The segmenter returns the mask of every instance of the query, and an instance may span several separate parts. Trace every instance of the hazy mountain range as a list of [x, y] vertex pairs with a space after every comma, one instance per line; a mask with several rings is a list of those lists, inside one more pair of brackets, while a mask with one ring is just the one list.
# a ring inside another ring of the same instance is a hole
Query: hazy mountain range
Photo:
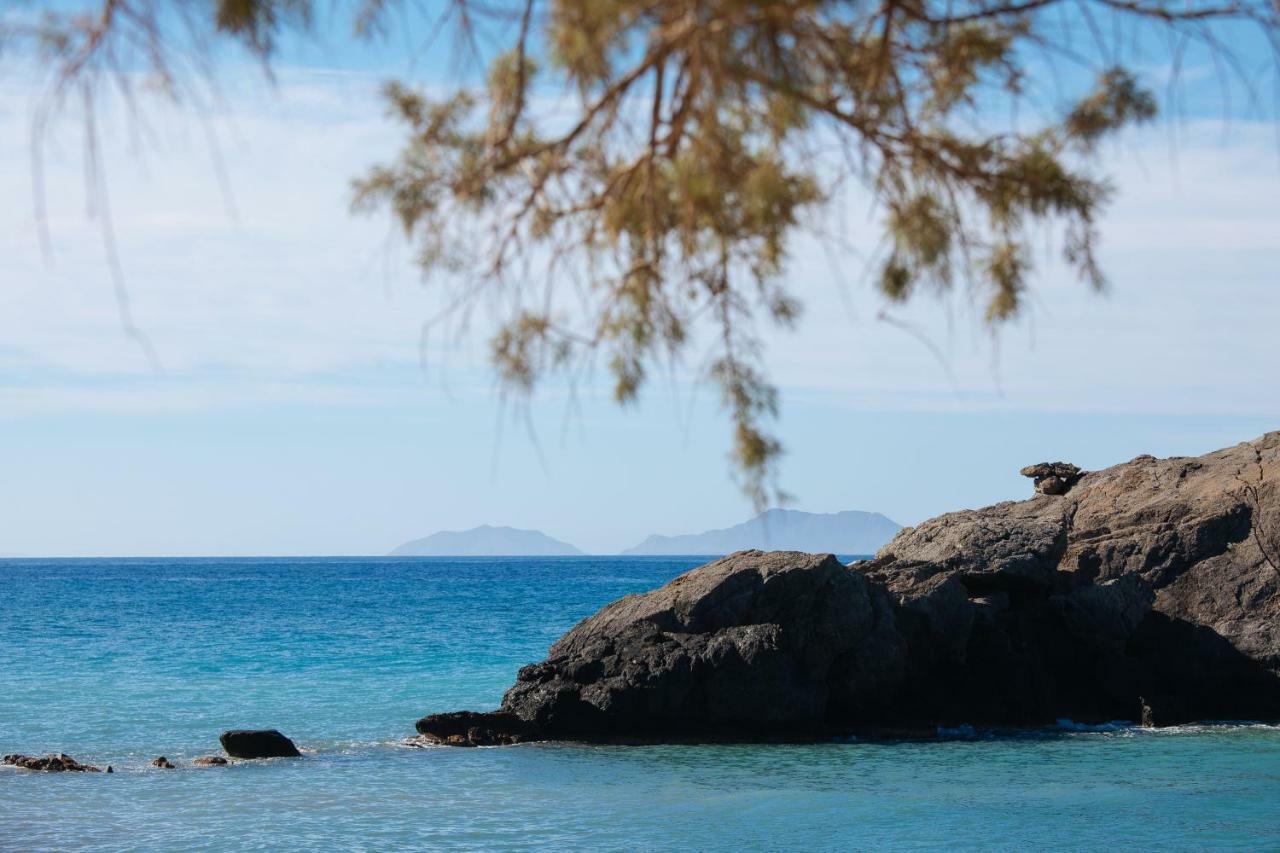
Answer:
[[[852, 511], [824, 514], [772, 508], [737, 526], [698, 533], [671, 536], [653, 535], [621, 553], [631, 555], [721, 555], [744, 549], [789, 550], [855, 555], [872, 554], [891, 539], [901, 526], [879, 513]], [[445, 531], [406, 543], [391, 552], [392, 556], [565, 556], [583, 554], [577, 547], [537, 531], [484, 525], [465, 531]]]
[[770, 509], [739, 525], [700, 533], [673, 536], [653, 535], [622, 553], [641, 555], [721, 555], [744, 549], [789, 550], [856, 555], [872, 554], [889, 541], [902, 527], [880, 513], [857, 511], [822, 514], [782, 509]]
[[539, 531], [483, 525], [466, 531], [445, 531], [405, 543], [391, 552], [391, 556], [551, 556], [579, 555], [584, 552], [569, 544], [551, 537]]

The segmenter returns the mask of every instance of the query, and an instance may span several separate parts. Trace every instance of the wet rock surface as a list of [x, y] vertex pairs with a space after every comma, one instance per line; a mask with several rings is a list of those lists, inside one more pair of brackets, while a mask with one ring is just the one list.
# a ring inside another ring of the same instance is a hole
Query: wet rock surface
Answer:
[[290, 739], [277, 730], [233, 730], [224, 732], [218, 738], [223, 748], [230, 757], [242, 759], [253, 759], [283, 757], [300, 757], [301, 753]]
[[1083, 723], [1127, 719], [1160, 726], [1204, 719], [1278, 719], [1280, 710], [1280, 432], [1197, 458], [1146, 457], [1090, 474], [1058, 462], [1026, 469], [1049, 489], [1029, 500], [944, 515], [903, 531], [873, 559], [846, 567], [827, 554], [741, 552], [690, 571], [660, 589], [616, 601], [575, 627], [552, 647], [546, 660], [524, 667], [497, 712], [438, 714], [418, 721], [422, 737], [449, 745], [489, 745], [540, 739], [631, 741], [807, 739], [856, 732], [930, 731], [938, 726], [1040, 726], [1065, 716]]
[[51, 754], [39, 757], [19, 754], [7, 754], [0, 761], [3, 765], [14, 766], [22, 769], [43, 772], [102, 772], [102, 768], [95, 766], [81, 763], [66, 754]]
[[481, 713], [462, 711], [435, 715], [419, 721], [417, 727], [422, 741], [431, 744], [458, 746], [481, 746], [508, 745], [538, 738], [539, 731], [513, 714], [505, 713]]
[[193, 759], [192, 766], [224, 766], [228, 764], [227, 759], [220, 756], [206, 756]]

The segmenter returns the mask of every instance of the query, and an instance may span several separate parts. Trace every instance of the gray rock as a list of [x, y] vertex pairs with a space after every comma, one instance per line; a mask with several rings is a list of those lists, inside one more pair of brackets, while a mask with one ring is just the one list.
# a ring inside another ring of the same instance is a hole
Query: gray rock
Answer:
[[418, 721], [422, 736], [446, 743], [506, 743], [540, 738], [597, 740], [800, 739], [855, 732], [926, 732], [939, 725], [1035, 726], [1066, 717], [1086, 722], [1130, 718], [1161, 726], [1199, 719], [1280, 719], [1280, 432], [1196, 459], [1143, 458], [1087, 475], [1060, 462], [1030, 468], [1031, 476], [1074, 478], [1068, 492], [941, 516], [899, 533], [874, 559], [845, 567], [829, 556], [745, 551], [688, 572], [660, 589], [616, 601], [574, 628], [553, 646], [546, 661], [522, 668], [497, 713], [436, 715]]

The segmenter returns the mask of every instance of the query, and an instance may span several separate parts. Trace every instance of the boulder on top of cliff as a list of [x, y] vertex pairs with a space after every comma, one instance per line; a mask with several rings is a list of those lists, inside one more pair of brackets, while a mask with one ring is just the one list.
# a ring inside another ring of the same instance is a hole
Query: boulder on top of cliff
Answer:
[[1038, 493], [1052, 496], [1064, 495], [1082, 476], [1081, 468], [1068, 463], [1058, 462], [1051, 463], [1040, 463], [1022, 468], [1019, 473], [1025, 477], [1032, 478], [1035, 489]]
[[1091, 474], [1055, 462], [1037, 473], [1073, 482], [1066, 494], [943, 515], [901, 532], [871, 560], [844, 567], [831, 556], [745, 551], [685, 573], [659, 590], [618, 600], [582, 622], [553, 645], [546, 661], [522, 668], [497, 713], [435, 715], [418, 722], [424, 737], [447, 743], [506, 743], [540, 738], [601, 740], [792, 739], [858, 732], [924, 730], [941, 725], [1037, 726], [1066, 717], [1089, 723], [1126, 718], [1164, 725], [1200, 719], [1280, 719], [1280, 432], [1195, 459], [1143, 457]]
[[220, 735], [220, 743], [230, 757], [244, 759], [254, 759], [280, 757], [299, 757], [300, 753], [293, 742], [277, 730], [233, 730], [224, 732]]

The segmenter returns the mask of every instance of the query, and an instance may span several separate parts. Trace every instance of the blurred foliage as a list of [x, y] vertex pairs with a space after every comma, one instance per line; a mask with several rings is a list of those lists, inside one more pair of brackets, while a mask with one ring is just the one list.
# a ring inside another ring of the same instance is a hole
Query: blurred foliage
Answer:
[[[1095, 289], [1106, 284], [1096, 254], [1098, 218], [1112, 191], [1095, 170], [1100, 142], [1120, 128], [1153, 119], [1157, 102], [1128, 67], [1096, 62], [1093, 84], [1056, 115], [1015, 131], [988, 121], [992, 96], [1018, 101], [1030, 94], [1031, 67], [1058, 56], [1089, 66], [1059, 41], [1057, 25], [1065, 15], [1102, 31], [1102, 22], [1137, 21], [1168, 34], [1171, 55], [1193, 42], [1231, 59], [1214, 32], [1219, 23], [1254, 23], [1273, 46], [1279, 32], [1277, 6], [1255, 0], [772, 0], [451, 0], [426, 8], [393, 0], [366, 0], [349, 8], [357, 35], [385, 33], [397, 25], [388, 12], [436, 14], [486, 69], [482, 82], [437, 95], [392, 82], [384, 94], [407, 139], [400, 155], [355, 181], [355, 209], [391, 212], [414, 245], [421, 265], [465, 280], [464, 299], [495, 292], [507, 318], [492, 341], [492, 356], [505, 388], [528, 395], [545, 376], [604, 358], [618, 402], [632, 402], [656, 365], [679, 357], [691, 342], [712, 343], [705, 374], [718, 385], [732, 423], [735, 470], [757, 505], [774, 499], [780, 444], [766, 428], [778, 409], [776, 392], [765, 377], [757, 321], [791, 325], [800, 306], [787, 287], [788, 252], [799, 233], [836, 213], [840, 188], [851, 183], [872, 193], [881, 212], [884, 251], [873, 261], [880, 290], [893, 303], [966, 285], [993, 326], [1019, 316], [1034, 269], [1029, 234], [1044, 225], [1061, 231], [1065, 260]], [[63, 11], [9, 20], [2, 45], [25, 39], [51, 60], [63, 88], [142, 62], [172, 92], [177, 61], [189, 62], [217, 34], [236, 39], [268, 63], [281, 32], [306, 29], [314, 10], [309, 0], [225, 0], [160, 4], [146, 0], [97, 0], [84, 15]]]

